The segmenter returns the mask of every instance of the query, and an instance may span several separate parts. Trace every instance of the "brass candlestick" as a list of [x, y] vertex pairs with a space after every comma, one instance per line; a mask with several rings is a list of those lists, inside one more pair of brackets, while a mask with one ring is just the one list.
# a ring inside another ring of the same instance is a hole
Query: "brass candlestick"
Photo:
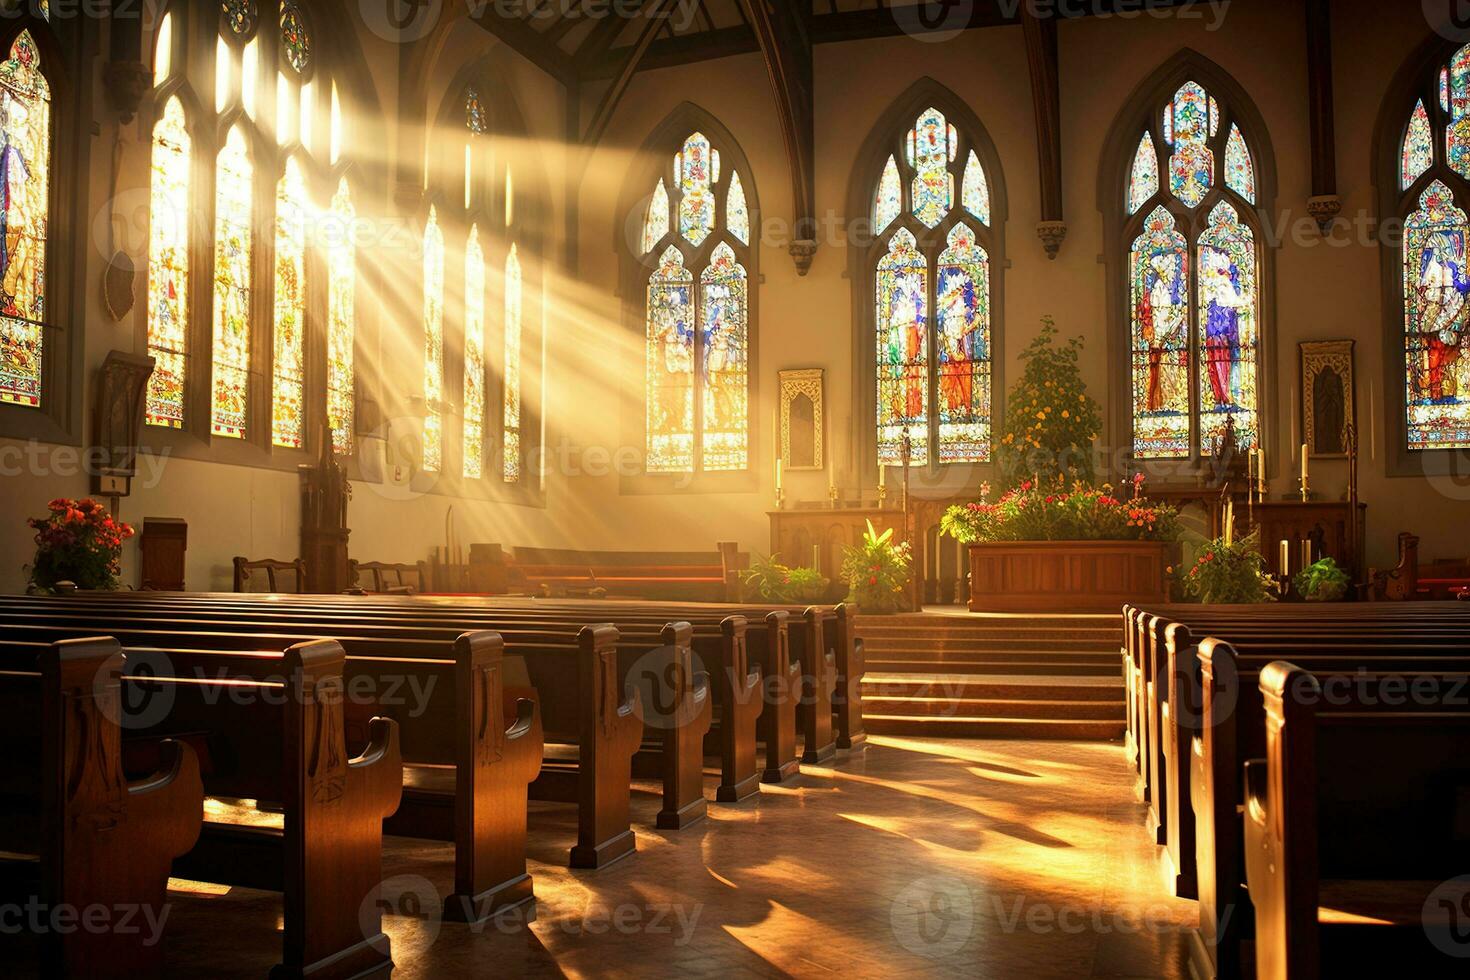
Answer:
[[784, 510], [784, 504], [786, 495], [784, 490], [782, 487], [778, 486], [775, 493], [776, 509], [779, 511]]
[[837, 509], [839, 497], [839, 490], [834, 486], [829, 486], [829, 496], [831, 509]]
[[1309, 479], [1307, 475], [1303, 475], [1299, 480], [1301, 489], [1300, 488], [1301, 501], [1305, 503], [1310, 501], [1310, 490]]
[[887, 487], [880, 484], [877, 491], [878, 499], [878, 505], [880, 510], [886, 509]]

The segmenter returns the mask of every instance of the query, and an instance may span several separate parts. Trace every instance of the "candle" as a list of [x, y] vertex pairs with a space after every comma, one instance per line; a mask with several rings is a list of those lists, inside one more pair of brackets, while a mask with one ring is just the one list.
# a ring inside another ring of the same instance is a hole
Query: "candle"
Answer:
[[1266, 491], [1266, 456], [1263, 448], [1257, 448], [1258, 457], [1256, 470], [1258, 483], [1258, 489], [1263, 498]]
[[1304, 539], [1301, 543], [1301, 554], [1302, 568], [1305, 569], [1313, 563], [1313, 546], [1310, 539]]
[[1301, 468], [1302, 488], [1304, 495], [1308, 486], [1308, 458], [1309, 448], [1307, 443], [1303, 443], [1301, 447]]
[[1224, 539], [1226, 548], [1232, 547], [1233, 542], [1233, 499], [1227, 501], [1225, 509], [1225, 518]]
[[812, 555], [812, 569], [820, 574], [821, 566], [820, 546], [814, 543]]
[[880, 462], [879, 467], [879, 488], [886, 488], [886, 473], [887, 465]]
[[1283, 577], [1289, 575], [1290, 571], [1290, 561], [1289, 542], [1284, 539], [1279, 542], [1279, 561], [1280, 573]]
[[775, 471], [776, 487], [778, 494], [782, 488], [782, 461], [779, 455], [778, 455], [775, 462]]

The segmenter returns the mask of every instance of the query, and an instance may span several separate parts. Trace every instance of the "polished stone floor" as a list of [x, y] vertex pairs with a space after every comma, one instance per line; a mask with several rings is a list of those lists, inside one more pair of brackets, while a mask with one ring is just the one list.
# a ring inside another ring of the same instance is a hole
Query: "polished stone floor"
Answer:
[[[639, 853], [600, 872], [574, 872], [563, 866], [574, 828], [571, 807], [534, 803], [531, 828], [538, 911], [534, 924], [475, 929], [437, 919], [438, 898], [452, 882], [453, 856], [448, 846], [391, 838], [385, 854], [383, 899], [399, 978], [470, 976], [946, 976], [1022, 978], [1175, 977], [1184, 975], [1185, 932], [1195, 916], [1195, 905], [1170, 897], [1156, 850], [1148, 843], [1122, 750], [1117, 744], [874, 738], [866, 750], [829, 768], [807, 767], [799, 779], [739, 806], [711, 805], [709, 820], [679, 833], [651, 829], [657, 802], [651, 785], [635, 799]], [[180, 888], [168, 927], [170, 976], [263, 976], [279, 954], [279, 896], [239, 889], [212, 895]]]

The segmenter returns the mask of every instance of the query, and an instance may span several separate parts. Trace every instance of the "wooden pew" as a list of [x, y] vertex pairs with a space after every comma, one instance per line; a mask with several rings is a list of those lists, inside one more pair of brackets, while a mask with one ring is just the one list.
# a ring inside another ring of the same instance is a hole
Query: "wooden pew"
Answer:
[[[1295, 664], [1277, 661], [1263, 669], [1258, 682], [1265, 707], [1265, 757], [1245, 762], [1247, 789], [1243, 810], [1246, 874], [1255, 911], [1255, 976], [1261, 980], [1304, 980], [1321, 976], [1376, 975], [1464, 977], [1466, 940], [1450, 933], [1466, 929], [1462, 910], [1470, 907], [1470, 888], [1462, 876], [1470, 864], [1470, 840], [1464, 831], [1470, 805], [1470, 712], [1463, 675], [1379, 676], [1350, 696], [1327, 699], [1318, 677]], [[1410, 684], [1417, 696], [1402, 697]]]
[[429, 591], [430, 581], [426, 562], [408, 563], [365, 562], [353, 559], [349, 561], [349, 582], [367, 592], [381, 594], [413, 594]]
[[34, 669], [0, 669], [0, 735], [7, 749], [0, 771], [0, 848], [17, 855], [36, 855], [35, 860], [0, 861], [0, 881], [7, 896], [37, 899], [42, 910], [70, 909], [74, 922], [94, 908], [130, 915], [136, 928], [46, 930], [41, 941], [41, 968], [45, 975], [132, 978], [158, 975], [164, 948], [146, 926], [146, 919], [162, 924], [165, 914], [167, 882], [172, 861], [192, 848], [199, 837], [203, 808], [198, 758], [189, 746], [171, 740], [159, 748], [160, 769], [131, 782], [123, 771], [119, 722], [124, 656], [115, 640], [93, 638], [62, 641], [8, 666]]
[[656, 599], [703, 601], [733, 601], [739, 598], [739, 573], [749, 565], [749, 555], [741, 554], [734, 544], [721, 544], [716, 552], [607, 552], [515, 547], [510, 568], [511, 582], [529, 593], [555, 595], [573, 593], [590, 594], [594, 589], [608, 595]]
[[1398, 536], [1399, 557], [1397, 566], [1393, 569], [1370, 572], [1369, 587], [1373, 600], [1384, 601], [1470, 599], [1470, 561], [1450, 559], [1443, 559], [1425, 564], [1420, 564], [1418, 551], [1420, 538], [1405, 531]]
[[[236, 556], [233, 560], [233, 588], [236, 593], [247, 594], [252, 592], [250, 585], [255, 573], [263, 573], [267, 586], [266, 593], [304, 593], [306, 585], [306, 572], [304, 559], [285, 561], [271, 559], [251, 560], [242, 556]], [[288, 572], [293, 587], [285, 589], [280, 587], [283, 574]]]

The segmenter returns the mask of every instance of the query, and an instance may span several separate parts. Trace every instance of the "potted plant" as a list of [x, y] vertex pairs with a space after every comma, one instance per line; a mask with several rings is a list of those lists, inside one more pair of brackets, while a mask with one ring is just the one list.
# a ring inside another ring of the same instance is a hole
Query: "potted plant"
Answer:
[[781, 563], [777, 554], [766, 557], [753, 559], [750, 568], [741, 573], [742, 583], [746, 590], [765, 602], [794, 604], [819, 602], [825, 594], [830, 584], [829, 580], [813, 568], [789, 567]]
[[849, 587], [847, 602], [856, 605], [862, 614], [891, 614], [907, 610], [909, 604], [906, 592], [911, 572], [912, 556], [908, 542], [893, 543], [893, 528], [878, 533], [870, 519], [860, 545], [845, 548], [841, 572]]
[[1052, 316], [1042, 318], [1041, 332], [1019, 356], [1024, 366], [1020, 379], [1008, 391], [1004, 420], [996, 440], [996, 460], [1008, 487], [1027, 480], [1047, 486], [1078, 481], [1088, 485], [1096, 480], [1092, 446], [1102, 426], [1099, 404], [1088, 395], [1079, 366], [1084, 341], [1076, 336], [1063, 345], [1057, 343], [1058, 331]]
[[1194, 601], [1210, 604], [1249, 604], [1275, 601], [1273, 584], [1259, 549], [1259, 532], [1254, 532], [1245, 537], [1236, 539], [1219, 538], [1208, 542], [1201, 548], [1192, 567], [1183, 574], [1181, 583], [1184, 594]]
[[28, 520], [29, 526], [35, 531], [36, 555], [28, 569], [29, 591], [36, 593], [50, 593], [75, 588], [91, 590], [115, 590], [118, 586], [117, 578], [123, 541], [133, 536], [135, 529], [111, 516], [103, 505], [90, 498], [75, 500], [58, 498], [48, 502], [48, 516]]
[[1349, 576], [1338, 566], [1333, 558], [1326, 557], [1300, 571], [1293, 577], [1293, 583], [1298, 593], [1306, 602], [1334, 602], [1342, 600], [1347, 593], [1350, 585]]

